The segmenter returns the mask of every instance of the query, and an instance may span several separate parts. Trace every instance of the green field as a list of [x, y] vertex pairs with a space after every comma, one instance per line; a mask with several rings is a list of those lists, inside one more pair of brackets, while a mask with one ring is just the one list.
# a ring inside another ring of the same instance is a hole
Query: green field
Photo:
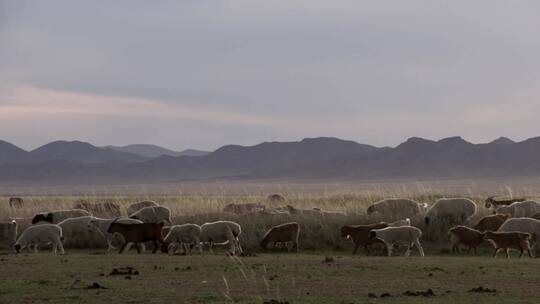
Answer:
[[[251, 303], [279, 303], [279, 301], [293, 303], [538, 303], [540, 299], [540, 259], [472, 257], [435, 256], [422, 258], [416, 256], [408, 258], [396, 257], [333, 256], [314, 254], [264, 254], [253, 257], [232, 258], [222, 255], [169, 256], [162, 254], [105, 254], [101, 251], [72, 251], [63, 256], [54, 256], [43, 251], [38, 254], [2, 255], [0, 261], [2, 272], [0, 287], [0, 303], [224, 303], [228, 302]], [[132, 274], [111, 275], [115, 268], [121, 273], [124, 267], [133, 267]], [[479, 292], [469, 291], [479, 287], [490, 289]], [[415, 295], [429, 290], [434, 294]]]

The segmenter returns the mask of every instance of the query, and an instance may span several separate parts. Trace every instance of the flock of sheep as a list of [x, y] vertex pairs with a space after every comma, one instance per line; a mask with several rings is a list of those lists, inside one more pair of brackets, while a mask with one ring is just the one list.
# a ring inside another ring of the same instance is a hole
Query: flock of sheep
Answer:
[[[477, 204], [466, 198], [441, 198], [430, 206], [408, 199], [385, 199], [369, 206], [366, 211], [368, 217], [386, 220], [362, 225], [343, 225], [340, 229], [341, 236], [351, 239], [354, 247], [353, 254], [362, 246], [369, 255], [373, 245], [383, 245], [389, 257], [396, 246], [406, 246], [405, 256], [409, 256], [413, 247], [417, 247], [420, 257], [425, 255], [421, 244], [422, 230], [410, 224], [424, 228], [430, 226], [447, 227], [452, 251], [457, 252], [461, 244], [476, 252], [476, 248], [485, 240], [493, 244], [495, 257], [500, 249], [505, 250], [507, 258], [511, 249], [520, 251], [520, 257], [526, 251], [532, 258], [531, 242], [536, 242], [540, 232], [540, 203], [532, 200], [516, 199], [500, 201], [491, 197], [486, 200], [485, 207], [493, 210], [493, 214], [485, 216], [471, 227], [465, 226], [477, 212]], [[230, 255], [243, 254], [239, 238], [243, 228], [236, 222], [223, 220], [196, 225], [190, 222], [175, 226], [172, 222], [170, 209], [150, 200], [131, 204], [127, 209], [128, 217], [121, 217], [120, 207], [113, 203], [92, 204], [87, 202], [78, 202], [73, 209], [39, 213], [33, 217], [31, 225], [17, 236], [17, 221], [0, 223], [0, 240], [6, 240], [17, 253], [26, 248], [37, 253], [39, 245], [50, 244], [54, 253], [65, 253], [63, 243], [91, 229], [98, 232], [108, 244], [108, 250], [115, 250], [114, 239], [120, 238], [122, 242], [119, 254], [135, 245], [138, 252], [145, 249], [145, 243], [154, 243], [153, 253], [161, 248], [161, 252], [190, 254], [193, 249], [202, 253], [204, 246], [211, 252], [214, 244], [228, 244]], [[346, 214], [339, 211], [322, 210], [318, 208], [300, 209], [288, 205], [269, 209], [262, 204], [230, 204], [224, 207], [223, 212], [248, 216], [253, 215], [284, 215], [292, 218], [301, 216], [323, 218], [346, 219]], [[283, 245], [289, 250], [298, 251], [301, 225], [296, 222], [288, 221], [269, 229], [259, 242], [264, 250], [270, 245]], [[18, 209], [24, 202], [19, 198], [11, 198], [10, 206]], [[268, 198], [274, 202], [286, 202], [282, 195], [273, 195]], [[107, 214], [109, 219], [93, 216]]]

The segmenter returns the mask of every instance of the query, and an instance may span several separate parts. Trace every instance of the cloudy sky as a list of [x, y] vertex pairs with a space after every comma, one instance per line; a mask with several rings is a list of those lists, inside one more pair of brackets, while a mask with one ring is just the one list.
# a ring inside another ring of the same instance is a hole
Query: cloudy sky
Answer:
[[307, 0], [288, 1], [222, 0], [148, 1], [0, 1], [0, 138], [29, 149], [56, 139], [79, 139], [99, 145], [111, 144], [152, 143], [176, 149], [192, 148], [213, 149], [227, 143], [250, 144], [275, 140], [297, 140], [304, 137], [333, 136], [381, 146], [398, 144], [411, 135], [435, 139], [457, 135], [473, 142], [485, 142], [502, 135], [518, 140], [539, 135], [540, 87], [540, 1], [358, 1], [329, 1]]

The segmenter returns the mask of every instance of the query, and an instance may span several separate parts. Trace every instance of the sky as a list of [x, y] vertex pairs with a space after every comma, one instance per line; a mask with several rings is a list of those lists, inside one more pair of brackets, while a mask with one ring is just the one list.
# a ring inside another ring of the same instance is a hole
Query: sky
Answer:
[[472, 142], [488, 142], [502, 135], [518, 140], [539, 136], [540, 90], [540, 1], [423, 1], [299, 0], [277, 1], [238, 0], [124, 1], [0, 1], [0, 138], [26, 149], [32, 149], [54, 140], [84, 140], [96, 145], [149, 143], [179, 150], [189, 148], [212, 150], [226, 144], [252, 145], [265, 141], [294, 141], [307, 137], [332, 136], [379, 146], [394, 146], [413, 136], [435, 139], [458, 135]]

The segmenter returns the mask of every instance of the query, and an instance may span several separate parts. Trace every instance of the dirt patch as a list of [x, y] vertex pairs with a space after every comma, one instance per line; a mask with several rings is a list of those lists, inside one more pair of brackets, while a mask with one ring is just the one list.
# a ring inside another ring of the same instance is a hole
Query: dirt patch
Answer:
[[90, 285], [89, 285], [84, 289], [107, 289], [107, 288], [103, 286], [96, 282], [95, 282]]
[[435, 294], [432, 289], [428, 289], [425, 291], [406, 291], [402, 294], [405, 296], [409, 296], [418, 297], [416, 296], [430, 297], [435, 296]]
[[113, 268], [113, 269], [109, 274], [110, 276], [123, 275], [139, 275], [139, 271], [132, 267], [128, 266], [129, 267]]
[[497, 291], [496, 289], [492, 289], [481, 286], [478, 286], [480, 287], [470, 289], [468, 292], [483, 293], [496, 293]]

